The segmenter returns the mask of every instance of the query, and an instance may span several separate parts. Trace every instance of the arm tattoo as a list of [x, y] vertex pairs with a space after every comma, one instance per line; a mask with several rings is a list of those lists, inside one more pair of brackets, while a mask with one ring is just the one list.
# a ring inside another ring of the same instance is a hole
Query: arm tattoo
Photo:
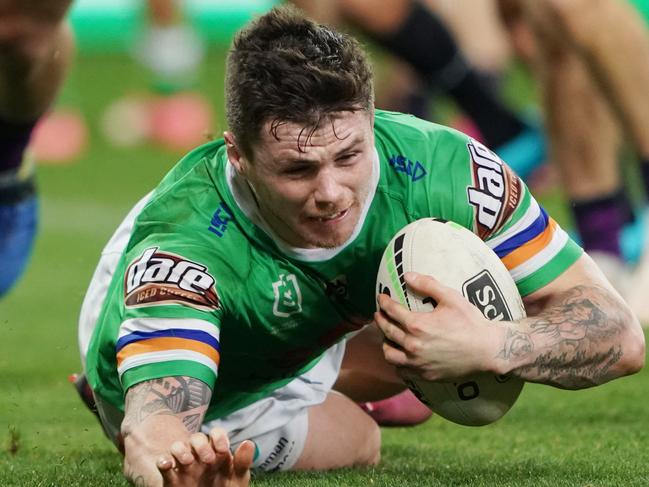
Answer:
[[188, 377], [176, 376], [142, 382], [130, 388], [126, 395], [126, 404], [125, 408], [128, 413], [124, 420], [132, 426], [139, 424], [148, 417], [154, 415], [173, 415], [180, 418], [188, 432], [193, 433], [199, 431], [205, 413], [211, 397], [211, 391], [207, 385], [200, 380]]
[[538, 315], [521, 321], [522, 326], [517, 329], [507, 329], [504, 344], [497, 357], [512, 362], [522, 362], [526, 364], [514, 368], [515, 373], [525, 379], [566, 388], [581, 388], [599, 384], [607, 380], [609, 369], [622, 358], [623, 350], [616, 338], [620, 335], [630, 317], [624, 305], [606, 289], [593, 286], [578, 286], [564, 293], [556, 303]]

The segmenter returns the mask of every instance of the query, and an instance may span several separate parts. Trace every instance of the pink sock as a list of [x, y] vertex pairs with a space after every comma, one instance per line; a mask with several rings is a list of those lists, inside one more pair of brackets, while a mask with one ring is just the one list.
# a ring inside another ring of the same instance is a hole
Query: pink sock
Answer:
[[408, 389], [398, 394], [383, 400], [372, 402], [368, 402], [359, 404], [362, 409], [366, 412], [381, 426], [413, 426], [421, 423], [428, 419], [432, 414], [431, 410], [417, 399], [418, 398]]

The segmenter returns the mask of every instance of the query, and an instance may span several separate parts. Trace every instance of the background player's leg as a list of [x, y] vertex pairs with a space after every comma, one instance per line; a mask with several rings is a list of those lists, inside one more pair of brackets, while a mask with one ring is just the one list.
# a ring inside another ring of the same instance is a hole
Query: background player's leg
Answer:
[[18, 1], [0, 0], [0, 261], [5, 263], [0, 280], [0, 296], [9, 290], [23, 272], [30, 253], [37, 226], [37, 200], [31, 165], [23, 156], [37, 120], [50, 106], [61, 84], [68, 67], [73, 47], [71, 32], [62, 20], [71, 0], [34, 1]]
[[0, 114], [4, 119], [19, 122], [29, 122], [37, 119], [48, 109], [57, 93], [69, 66], [73, 49], [73, 43], [69, 26], [63, 22], [64, 17], [71, 0], [32, 1], [18, 1], [0, 0], [0, 97]]
[[308, 412], [308, 432], [304, 448], [300, 457], [293, 467], [294, 470], [321, 470], [352, 466], [374, 465], [380, 461], [380, 445], [381, 441], [380, 430], [376, 422], [361, 410], [357, 404], [341, 394], [331, 391], [324, 403], [310, 408]]
[[[510, 111], [505, 107], [480, 75], [466, 60], [451, 32], [438, 17], [418, 1], [404, 0], [390, 0], [389, 5], [384, 1], [340, 0], [341, 10], [347, 19], [360, 27], [388, 51], [409, 63], [423, 80], [451, 96], [458, 104], [474, 121], [490, 146], [496, 148], [506, 143], [524, 130], [524, 124]], [[425, 48], [434, 45], [435, 49]]]
[[594, 74], [594, 78], [602, 87], [642, 156], [649, 157], [649, 110], [645, 107], [649, 106], [649, 61], [649, 34], [638, 13], [626, 1], [612, 0], [545, 0], [541, 2], [527, 0], [538, 8], [545, 7], [549, 9], [555, 26], [583, 57]]
[[620, 234], [623, 227], [631, 217], [631, 206], [620, 179], [618, 160], [618, 151], [620, 143], [619, 127], [604, 93], [594, 79], [591, 70], [573, 43], [567, 42], [557, 25], [556, 15], [547, 3], [507, 0], [500, 3], [511, 33], [519, 36], [513, 40], [531, 38], [533, 42], [525, 49], [517, 49], [532, 67], [541, 92], [541, 101], [546, 119], [548, 138], [553, 160], [557, 163], [584, 247], [597, 261], [609, 278], [620, 288], [628, 281], [626, 269], [621, 260]]
[[511, 48], [507, 34], [500, 18], [495, 0], [424, 0], [426, 4], [443, 19], [456, 38], [460, 47], [472, 66], [494, 78], [499, 79], [504, 73], [511, 61]]
[[611, 257], [620, 258], [619, 233], [628, 219], [628, 205], [621, 205], [621, 184], [618, 165], [619, 131], [610, 109], [601, 91], [595, 84], [582, 59], [571, 49], [550, 39], [538, 42], [540, 58], [537, 68], [553, 160], [558, 164], [566, 192], [571, 204], [584, 247], [587, 251], [603, 253]]

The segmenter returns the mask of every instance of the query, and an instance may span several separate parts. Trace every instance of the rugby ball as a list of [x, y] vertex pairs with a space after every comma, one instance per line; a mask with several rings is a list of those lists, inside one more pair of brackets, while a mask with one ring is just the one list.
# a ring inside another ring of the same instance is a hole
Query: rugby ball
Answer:
[[[387, 294], [413, 311], [430, 311], [434, 309], [434, 301], [414, 294], [407, 288], [404, 278], [406, 272], [412, 271], [433, 276], [443, 284], [459, 291], [490, 320], [516, 320], [525, 317], [524, 305], [512, 277], [498, 257], [478, 236], [456, 223], [432, 218], [425, 218], [411, 223], [398, 232], [384, 251], [377, 278], [377, 293]], [[434, 412], [450, 421], [467, 426], [479, 426], [491, 423], [502, 417], [516, 401], [525, 382], [514, 377], [480, 373], [451, 382], [437, 382], [425, 380], [412, 372], [400, 370], [403, 380], [418, 398]]]

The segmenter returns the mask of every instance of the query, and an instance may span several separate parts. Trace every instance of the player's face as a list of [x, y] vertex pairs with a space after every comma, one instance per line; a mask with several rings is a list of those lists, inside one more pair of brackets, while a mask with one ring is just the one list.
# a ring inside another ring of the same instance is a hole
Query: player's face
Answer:
[[276, 131], [276, 137], [270, 133], [270, 122], [263, 127], [261, 140], [253, 147], [254, 161], [250, 162], [243, 161], [243, 173], [255, 192], [261, 212], [276, 233], [291, 245], [303, 248], [331, 248], [342, 244], [350, 237], [360, 217], [362, 207], [369, 193], [374, 155], [373, 114], [363, 110], [353, 112], [340, 112], [330, 119], [323, 120], [310, 137], [310, 129], [293, 123], [281, 124]]

